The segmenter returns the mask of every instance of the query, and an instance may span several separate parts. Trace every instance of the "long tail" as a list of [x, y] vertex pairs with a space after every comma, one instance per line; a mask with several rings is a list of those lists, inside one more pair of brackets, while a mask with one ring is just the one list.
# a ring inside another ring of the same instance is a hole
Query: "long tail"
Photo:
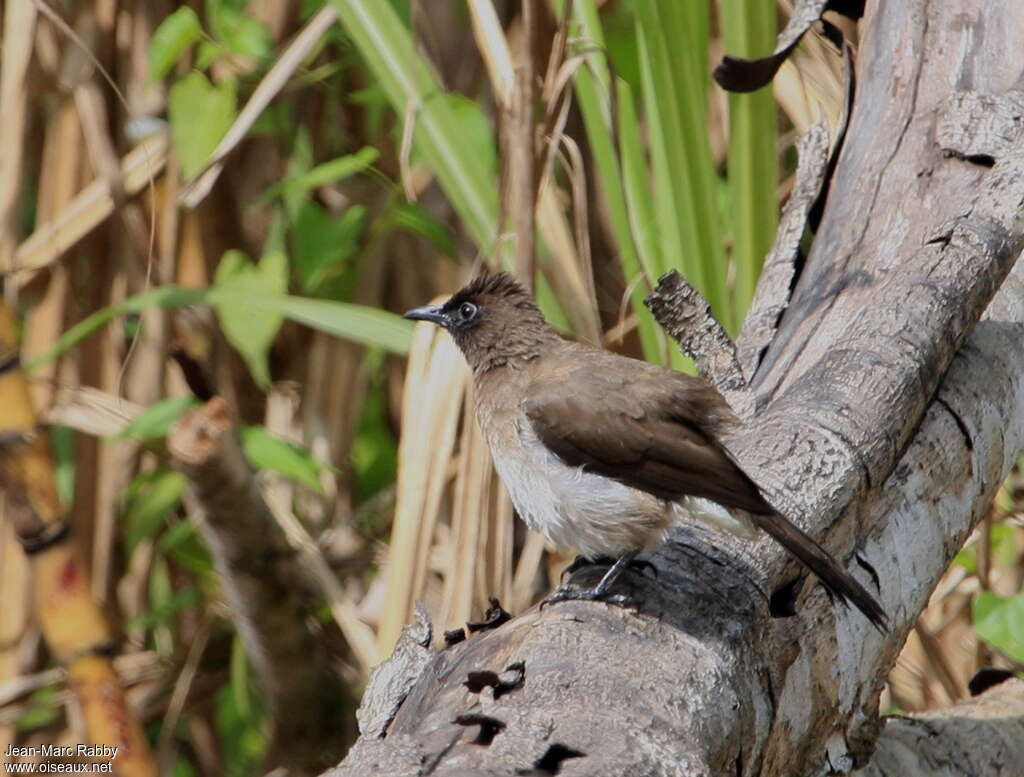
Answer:
[[888, 629], [888, 620], [885, 612], [877, 600], [817, 542], [793, 523], [779, 513], [751, 513], [750, 517], [758, 527], [770, 535], [808, 568], [844, 603], [851, 603], [866, 616], [877, 629], [883, 632]]

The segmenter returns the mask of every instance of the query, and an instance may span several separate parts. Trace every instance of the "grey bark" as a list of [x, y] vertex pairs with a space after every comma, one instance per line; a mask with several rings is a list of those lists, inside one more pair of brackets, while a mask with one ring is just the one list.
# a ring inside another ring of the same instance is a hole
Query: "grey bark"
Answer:
[[[1024, 18], [1015, 0], [869, 2], [858, 62], [858, 94], [820, 226], [806, 261], [793, 264], [793, 282], [779, 285], [775, 333], [747, 364], [749, 417], [730, 447], [771, 497], [879, 594], [894, 626], [889, 634], [876, 633], [858, 613], [831, 603], [819, 584], [804, 583], [792, 617], [771, 617], [769, 596], [795, 579], [799, 570], [767, 539], [750, 546], [694, 528], [680, 531], [652, 556], [659, 578], [628, 577], [639, 604], [636, 611], [589, 603], [566, 603], [535, 610], [408, 667], [408, 692], [383, 736], [361, 738], [334, 775], [761, 775], [765, 777], [846, 772], [868, 763], [877, 744], [880, 753], [870, 775], [902, 774], [882, 756], [904, 746], [915, 723], [880, 723], [878, 691], [929, 593], [989, 503], [1024, 441], [1024, 239], [1024, 150], [1015, 106], [1024, 66]], [[937, 726], [938, 755], [919, 758], [917, 775], [961, 774], [945, 762], [959, 750], [950, 726]], [[995, 725], [1008, 736], [1021, 726], [1021, 706]], [[501, 672], [522, 663], [521, 683], [504, 687]], [[734, 370], [734, 356], [720, 353], [705, 360]], [[982, 763], [972, 774], [1006, 774]], [[596, 572], [582, 572], [576, 582], [593, 582]], [[971, 708], [952, 713], [971, 720]]]

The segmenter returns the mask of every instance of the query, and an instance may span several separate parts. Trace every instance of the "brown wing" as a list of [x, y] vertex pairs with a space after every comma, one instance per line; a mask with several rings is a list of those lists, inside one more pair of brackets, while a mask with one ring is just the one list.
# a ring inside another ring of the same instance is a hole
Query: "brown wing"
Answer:
[[701, 380], [663, 370], [653, 374], [640, 362], [628, 379], [618, 374], [622, 364], [607, 365], [613, 369], [601, 371], [602, 364], [581, 366], [555, 379], [537, 380], [531, 386], [522, 407], [540, 441], [570, 466], [579, 466], [668, 500], [686, 495], [706, 498], [728, 507], [735, 507], [756, 513], [773, 512], [756, 487], [712, 436], [730, 413], [720, 394]]
[[675, 499], [683, 495], [703, 497], [725, 506], [749, 511], [755, 523], [804, 563], [843, 601], [852, 601], [880, 630], [886, 629], [886, 616], [877, 600], [818, 543], [768, 504], [755, 485], [715, 439], [731, 414], [721, 396], [703, 381], [640, 363], [628, 378], [621, 376], [622, 365], [595, 354], [592, 363], [534, 382], [521, 406], [540, 440], [570, 466], [580, 466], [662, 498]]

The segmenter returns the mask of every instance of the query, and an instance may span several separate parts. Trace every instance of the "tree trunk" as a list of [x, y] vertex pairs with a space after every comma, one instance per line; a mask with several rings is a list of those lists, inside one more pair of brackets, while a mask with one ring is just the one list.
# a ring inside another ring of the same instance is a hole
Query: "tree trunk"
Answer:
[[[775, 250], [738, 349], [745, 361], [722, 382], [748, 421], [730, 447], [774, 503], [821, 541], [878, 595], [890, 617], [891, 631], [879, 634], [859, 613], [832, 602], [816, 582], [794, 587], [797, 568], [769, 539], [751, 545], [693, 528], [680, 530], [652, 556], [658, 578], [631, 575], [637, 610], [574, 601], [536, 610], [435, 653], [422, 623], [407, 632], [393, 660], [378, 671], [363, 700], [362, 737], [334, 775], [791, 775], [847, 771], [870, 762], [871, 775], [910, 773], [915, 726], [952, 739], [937, 756], [919, 755], [913, 774], [1007, 774], [1020, 767], [1021, 689], [1016, 682], [989, 692], [1006, 694], [999, 716], [984, 723], [1005, 738], [1007, 762], [994, 759], [982, 770], [955, 758], [955, 726], [877, 717], [879, 690], [929, 593], [986, 508], [1024, 441], [1024, 261], [1016, 261], [1024, 245], [1024, 93], [1015, 91], [1024, 72], [1024, 18], [1017, 0], [868, 2], [853, 112], [809, 256]], [[654, 309], [671, 330], [675, 298], [669, 287]], [[984, 717], [985, 702], [953, 709], [945, 716]], [[707, 337], [720, 358], [732, 345]], [[577, 583], [593, 582], [600, 569], [577, 574]]]

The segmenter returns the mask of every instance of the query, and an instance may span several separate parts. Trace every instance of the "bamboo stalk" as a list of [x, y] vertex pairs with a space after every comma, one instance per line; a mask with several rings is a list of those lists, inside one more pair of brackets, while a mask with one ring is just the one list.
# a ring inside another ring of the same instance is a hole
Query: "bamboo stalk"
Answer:
[[29, 557], [36, 614], [48, 646], [55, 658], [66, 666], [68, 684], [82, 708], [86, 731], [92, 743], [118, 748], [113, 763], [114, 773], [131, 777], [157, 774], [156, 764], [142, 728], [128, 704], [108, 656], [113, 639], [105, 619], [90, 592], [89, 574], [71, 543], [65, 510], [58, 497], [47, 435], [39, 433], [24, 374], [18, 366], [14, 320], [5, 306], [0, 305], [0, 480], [16, 532]]

